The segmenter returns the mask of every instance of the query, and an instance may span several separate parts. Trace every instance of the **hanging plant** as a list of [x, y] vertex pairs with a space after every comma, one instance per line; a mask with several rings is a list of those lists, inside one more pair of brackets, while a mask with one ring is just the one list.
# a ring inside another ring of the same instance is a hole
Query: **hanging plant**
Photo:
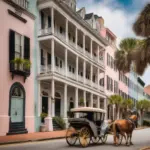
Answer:
[[23, 62], [23, 66], [24, 70], [30, 70], [31, 66], [31, 62], [27, 59], [24, 59]]
[[10, 62], [14, 64], [15, 64], [15, 69], [20, 70], [22, 69], [23, 59], [21, 58], [15, 58], [15, 59]]

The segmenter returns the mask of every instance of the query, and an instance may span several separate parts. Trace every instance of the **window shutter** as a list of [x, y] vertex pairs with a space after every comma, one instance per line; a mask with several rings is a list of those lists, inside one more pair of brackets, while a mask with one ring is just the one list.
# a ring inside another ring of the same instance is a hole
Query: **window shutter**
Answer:
[[24, 39], [24, 59], [26, 59], [30, 60], [30, 39], [29, 38], [25, 36]]
[[[15, 32], [12, 30], [10, 30], [9, 33], [9, 61], [10, 63], [12, 59], [13, 60], [15, 57]], [[14, 67], [14, 66], [11, 62], [10, 64], [10, 69], [11, 71]]]
[[52, 17], [48, 16], [48, 26], [50, 29], [51, 25], [51, 18]]
[[47, 58], [48, 62], [46, 63], [51, 64], [51, 54], [48, 53], [47, 55], [48, 59]]
[[41, 10], [41, 29], [44, 29], [44, 14]]
[[12, 30], [10, 30], [9, 33], [9, 61], [13, 60], [15, 57], [15, 32]]

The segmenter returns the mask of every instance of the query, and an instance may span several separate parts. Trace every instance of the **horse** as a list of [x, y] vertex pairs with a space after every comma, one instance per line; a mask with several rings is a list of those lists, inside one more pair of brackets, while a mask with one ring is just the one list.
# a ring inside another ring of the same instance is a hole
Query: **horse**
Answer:
[[[124, 137], [126, 142], [126, 145], [131, 146], [129, 145], [133, 145], [132, 140], [131, 142], [132, 134], [132, 133], [134, 129], [135, 128], [137, 127], [138, 115], [131, 115], [128, 119], [116, 120], [112, 123], [112, 131], [114, 135], [114, 143], [116, 146], [120, 144], [118, 144], [119, 134], [123, 136], [121, 137]], [[121, 145], [122, 140], [122, 138], [120, 143]], [[126, 136], [127, 134], [127, 138]], [[128, 141], [129, 139], [129, 143]]]

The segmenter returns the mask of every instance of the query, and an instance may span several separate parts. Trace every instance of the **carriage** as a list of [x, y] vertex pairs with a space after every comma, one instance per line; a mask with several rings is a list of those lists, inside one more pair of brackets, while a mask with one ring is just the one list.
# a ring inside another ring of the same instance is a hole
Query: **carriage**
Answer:
[[71, 109], [71, 112], [72, 116], [68, 121], [69, 125], [68, 129], [66, 133], [66, 141], [70, 147], [71, 146], [75, 145], [79, 140], [79, 142], [82, 147], [87, 147], [90, 143], [98, 143], [100, 140], [103, 144], [106, 142], [109, 131], [109, 125], [108, 123], [104, 121], [106, 111], [102, 109], [97, 108], [85, 107], [78, 107], [80, 108], [75, 108]]

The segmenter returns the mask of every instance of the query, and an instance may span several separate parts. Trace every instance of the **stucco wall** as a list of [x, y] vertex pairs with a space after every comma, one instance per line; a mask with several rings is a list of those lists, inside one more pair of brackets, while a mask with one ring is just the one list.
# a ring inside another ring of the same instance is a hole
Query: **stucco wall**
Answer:
[[26, 94], [26, 101], [25, 114], [26, 122], [25, 126], [29, 132], [34, 132], [34, 92], [33, 87], [34, 89], [33, 80], [33, 68], [31, 68], [31, 74], [29, 78], [28, 77], [25, 83], [23, 81], [23, 77], [17, 76], [16, 75], [12, 81], [11, 74], [9, 71], [9, 29], [11, 29], [17, 32], [30, 38], [30, 52], [31, 62], [33, 62], [33, 55], [32, 51], [34, 46], [33, 40], [34, 36], [33, 37], [34, 24], [34, 20], [30, 18], [23, 14], [22, 13], [22, 17], [26, 19], [27, 23], [26, 24], [22, 22], [14, 17], [8, 14], [8, 9], [14, 11], [14, 8], [2, 1], [0, 1], [0, 11], [1, 9], [0, 18], [0, 28], [1, 32], [0, 39], [0, 47], [1, 51], [0, 60], [0, 68], [1, 72], [0, 77], [0, 104], [1, 102], [0, 109], [0, 135], [4, 135], [8, 132], [9, 124], [9, 118], [8, 114], [9, 108], [9, 94], [10, 88], [14, 82], [19, 82], [24, 86]]

